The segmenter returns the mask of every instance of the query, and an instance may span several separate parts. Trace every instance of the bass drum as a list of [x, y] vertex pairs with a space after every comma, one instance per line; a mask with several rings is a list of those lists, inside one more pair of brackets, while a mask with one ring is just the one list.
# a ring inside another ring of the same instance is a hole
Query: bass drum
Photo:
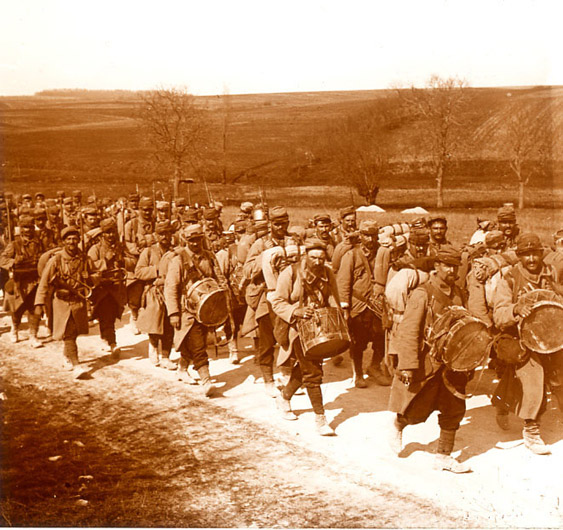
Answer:
[[350, 346], [350, 337], [346, 322], [339, 308], [329, 307], [316, 309], [313, 317], [309, 319], [302, 319], [298, 320], [297, 325], [298, 332], [305, 356], [314, 359], [320, 359], [329, 358], [343, 353]]
[[463, 306], [451, 306], [441, 316], [437, 318], [427, 340], [431, 348], [430, 354], [449, 369], [458, 372], [470, 371], [485, 362], [489, 354], [492, 337], [485, 323], [471, 315]]
[[543, 354], [550, 354], [563, 349], [563, 298], [554, 292], [549, 290], [538, 289], [522, 295], [519, 301], [531, 307], [531, 314], [520, 321], [519, 325], [520, 339], [523, 345], [536, 353]]
[[197, 321], [206, 326], [211, 327], [216, 327], [224, 323], [228, 317], [227, 292], [219, 287], [216, 281], [212, 278], [205, 278], [194, 283], [186, 292], [186, 304], [187, 308], [195, 317]]

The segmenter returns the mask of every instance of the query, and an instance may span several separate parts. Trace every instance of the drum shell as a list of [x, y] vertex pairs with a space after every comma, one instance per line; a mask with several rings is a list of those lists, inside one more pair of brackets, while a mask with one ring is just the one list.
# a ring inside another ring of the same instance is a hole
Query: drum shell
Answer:
[[350, 346], [350, 337], [346, 323], [341, 311], [337, 308], [331, 307], [316, 309], [314, 318], [309, 319], [302, 319], [297, 322], [297, 327], [303, 350], [305, 356], [312, 359], [320, 359], [329, 358], [343, 353]]
[[519, 324], [520, 340], [526, 347], [535, 352], [541, 354], [550, 354], [558, 351], [563, 350], [563, 304], [556, 301], [545, 300], [537, 302], [532, 306], [530, 315], [522, 319]]
[[197, 321], [206, 326], [211, 327], [216, 327], [222, 324], [227, 320], [228, 316], [227, 294], [225, 290], [220, 288], [217, 283], [213, 278], [205, 278], [194, 283], [186, 292], [186, 307], [195, 317]]

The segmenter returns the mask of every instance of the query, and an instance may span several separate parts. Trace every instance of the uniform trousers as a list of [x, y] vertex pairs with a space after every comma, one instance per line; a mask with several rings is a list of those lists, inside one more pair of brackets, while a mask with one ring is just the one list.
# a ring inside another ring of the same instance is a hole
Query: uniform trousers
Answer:
[[126, 287], [127, 297], [127, 303], [131, 311], [133, 319], [137, 318], [139, 310], [141, 306], [143, 291], [144, 291], [145, 283], [141, 281], [136, 281]]
[[78, 336], [78, 329], [76, 323], [72, 314], [71, 314], [68, 319], [62, 339], [63, 341], [63, 353], [66, 359], [67, 359], [74, 365], [78, 364], [78, 350], [76, 340]]
[[[410, 424], [423, 423], [435, 411], [439, 411], [438, 422], [441, 429], [445, 430], [454, 431], [458, 429], [466, 411], [466, 404], [465, 400], [455, 396], [447, 389], [442, 378], [443, 367], [431, 377], [411, 401], [404, 413], [397, 415], [398, 422], [403, 426]], [[464, 393], [467, 382], [467, 375], [463, 372], [449, 372], [447, 376], [451, 384], [459, 393]]]
[[120, 309], [118, 303], [110, 294], [106, 294], [96, 305], [96, 309], [95, 313], [99, 321], [100, 337], [111, 345], [116, 343], [115, 321], [120, 317]]
[[157, 348], [160, 341], [161, 342], [162, 354], [165, 357], [169, 357], [170, 352], [172, 347], [174, 335], [174, 329], [170, 323], [169, 317], [166, 314], [163, 319], [163, 334], [157, 334], [149, 333], [149, 343], [153, 346]]
[[320, 385], [321, 386], [323, 378], [323, 359], [315, 359], [307, 358], [303, 352], [300, 339], [296, 339], [293, 344], [293, 349], [290, 359], [294, 362], [289, 381], [282, 390], [282, 397], [288, 401], [303, 384], [311, 402], [313, 410], [317, 414], [324, 414], [324, 409]]
[[350, 330], [352, 338], [352, 342], [350, 346], [350, 356], [354, 365], [354, 372], [358, 374], [363, 374], [363, 353], [367, 347], [368, 343], [372, 342], [373, 356], [372, 365], [380, 363], [384, 359], [385, 345], [385, 336], [382, 328], [381, 321], [370, 309], [367, 308], [358, 315], [350, 319]]
[[39, 326], [40, 316], [35, 314], [35, 308], [34, 303], [37, 289], [36, 285], [24, 298], [22, 304], [18, 308], [14, 310], [10, 306], [12, 321], [15, 327], [19, 327], [24, 313], [28, 310], [28, 319], [29, 327], [32, 332], [36, 332]]
[[209, 362], [207, 352], [207, 328], [198, 322], [194, 322], [190, 330], [180, 345], [179, 351], [183, 359], [189, 363], [191, 360], [195, 369], [198, 370], [204, 366], [208, 366]]
[[277, 318], [270, 313], [257, 319], [258, 325], [258, 360], [261, 372], [265, 382], [273, 382], [274, 353], [274, 349], [276, 342], [273, 325], [272, 318]]

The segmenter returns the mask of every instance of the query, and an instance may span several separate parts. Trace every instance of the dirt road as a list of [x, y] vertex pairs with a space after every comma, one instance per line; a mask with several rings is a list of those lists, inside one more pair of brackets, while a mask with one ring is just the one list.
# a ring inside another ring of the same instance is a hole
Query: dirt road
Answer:
[[560, 505], [563, 441], [561, 416], [550, 408], [542, 425], [546, 441], [553, 444], [551, 457], [535, 457], [521, 446], [520, 424], [515, 417], [508, 433], [498, 432], [485, 393], [491, 386], [491, 374], [485, 372], [476, 396], [469, 401], [469, 410], [456, 445], [475, 470], [472, 474], [458, 476], [431, 469], [438, 431], [435, 419], [405, 431], [405, 449], [399, 459], [387, 450], [386, 434], [391, 415], [384, 409], [389, 390], [371, 385], [366, 391], [351, 387], [349, 360], [338, 368], [328, 364], [324, 389], [328, 417], [339, 436], [321, 439], [314, 431], [313, 414], [305, 394], [296, 396], [292, 402], [300, 420], [286, 423], [277, 416], [274, 402], [250, 376], [254, 369], [250, 354], [237, 366], [229, 365], [225, 349], [220, 349], [218, 359], [210, 347], [211, 371], [219, 390], [215, 399], [202, 398], [198, 388], [178, 381], [175, 373], [152, 367], [146, 357], [146, 337], [132, 335], [125, 326], [117, 334], [123, 357], [117, 364], [100, 351], [101, 342], [95, 333], [79, 339], [80, 358], [90, 369], [90, 380], [76, 381], [60, 368], [60, 345], [52, 343], [33, 351], [25, 340], [13, 346], [5, 333], [0, 339], [3, 419], [1, 515], [5, 524], [43, 526], [342, 527], [452, 527], [561, 526], [563, 519]]

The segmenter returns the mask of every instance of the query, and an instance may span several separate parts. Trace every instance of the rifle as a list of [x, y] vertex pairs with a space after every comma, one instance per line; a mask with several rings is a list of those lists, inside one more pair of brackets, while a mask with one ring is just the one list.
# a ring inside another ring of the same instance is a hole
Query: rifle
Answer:
[[7, 223], [8, 235], [8, 240], [11, 244], [12, 240], [12, 230], [11, 221], [10, 202], [9, 198], [6, 202]]
[[157, 216], [156, 201], [156, 197], [155, 184], [153, 179], [152, 184], [152, 188], [153, 208], [153, 217], [156, 222]]
[[211, 194], [206, 180], [205, 177], [203, 177], [204, 183], [206, 190], [207, 197], [209, 206], [212, 207], [214, 206], [214, 202]]

